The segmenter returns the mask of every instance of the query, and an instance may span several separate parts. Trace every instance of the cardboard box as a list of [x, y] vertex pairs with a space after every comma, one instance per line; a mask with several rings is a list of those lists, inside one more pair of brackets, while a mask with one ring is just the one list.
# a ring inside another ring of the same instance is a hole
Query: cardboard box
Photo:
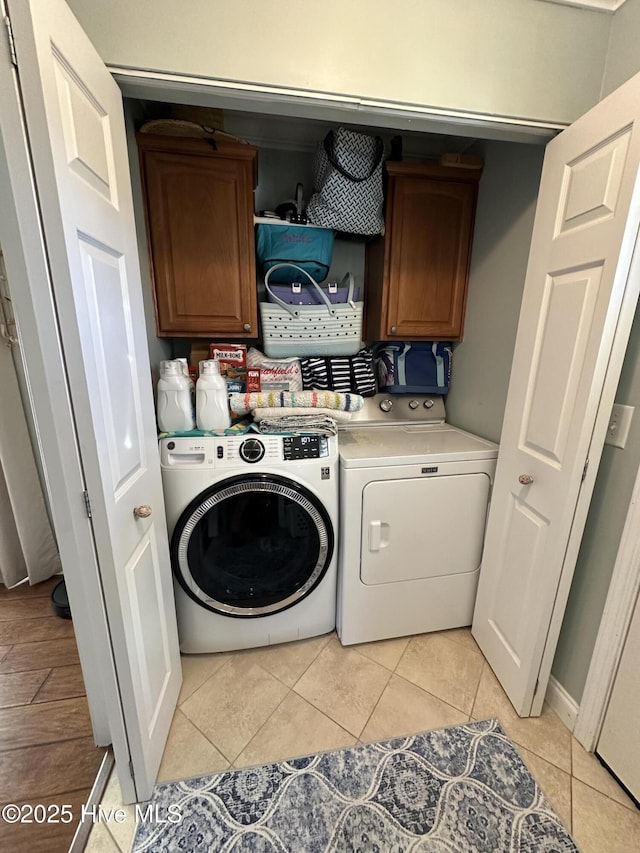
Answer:
[[246, 383], [246, 391], [249, 393], [261, 391], [261, 370], [258, 368], [247, 368]]
[[239, 392], [244, 392], [246, 388], [247, 360], [247, 346], [243, 344], [210, 343], [208, 358], [218, 361], [221, 375], [226, 379], [228, 393]]

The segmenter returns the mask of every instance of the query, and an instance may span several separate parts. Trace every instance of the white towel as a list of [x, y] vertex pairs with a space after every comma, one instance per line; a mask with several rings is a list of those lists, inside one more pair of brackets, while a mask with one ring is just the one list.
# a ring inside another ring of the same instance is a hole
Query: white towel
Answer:
[[310, 409], [303, 407], [260, 407], [252, 410], [252, 415], [255, 421], [260, 421], [269, 418], [287, 416], [295, 416], [300, 415], [307, 416], [311, 415], [328, 416], [339, 422], [344, 422], [348, 421], [353, 417], [351, 412], [321, 408]]
[[262, 419], [258, 424], [259, 433], [273, 433], [316, 434], [329, 436], [337, 435], [337, 423], [332, 415], [319, 414], [307, 408], [307, 414], [285, 415], [281, 413], [289, 410], [280, 408], [278, 415]]
[[328, 391], [272, 392], [264, 392], [232, 393], [229, 399], [230, 410], [237, 415], [247, 414], [256, 408], [273, 407], [289, 408], [300, 407], [313, 409], [318, 408], [347, 411], [360, 411], [363, 406], [363, 397], [357, 394]]

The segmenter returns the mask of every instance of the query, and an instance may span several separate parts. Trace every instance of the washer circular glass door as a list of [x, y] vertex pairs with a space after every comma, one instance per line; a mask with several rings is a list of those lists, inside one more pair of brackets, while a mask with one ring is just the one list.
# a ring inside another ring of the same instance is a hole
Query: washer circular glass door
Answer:
[[333, 526], [326, 510], [317, 497], [299, 483], [278, 475], [258, 474], [238, 476], [223, 480], [201, 493], [183, 512], [174, 530], [171, 545], [172, 566], [178, 580], [187, 593], [202, 606], [215, 612], [234, 617], [259, 617], [282, 611], [303, 599], [318, 585], [328, 568], [333, 554], [334, 540]]

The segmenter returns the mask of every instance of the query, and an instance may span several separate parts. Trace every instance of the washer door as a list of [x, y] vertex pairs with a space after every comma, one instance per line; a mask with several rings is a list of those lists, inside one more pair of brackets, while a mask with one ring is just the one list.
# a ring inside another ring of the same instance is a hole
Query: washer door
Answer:
[[295, 481], [274, 475], [257, 474], [238, 476], [221, 481], [199, 495], [184, 511], [173, 532], [171, 547], [172, 566], [177, 579], [188, 594], [202, 606], [215, 612], [234, 617], [259, 617], [282, 611], [303, 599], [318, 585], [328, 568], [333, 554], [334, 542], [333, 526], [325, 508], [313, 494]]

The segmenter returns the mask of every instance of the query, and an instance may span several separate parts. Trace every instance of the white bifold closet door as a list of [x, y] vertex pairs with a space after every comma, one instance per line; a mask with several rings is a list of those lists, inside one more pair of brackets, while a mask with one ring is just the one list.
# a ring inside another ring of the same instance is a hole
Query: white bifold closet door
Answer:
[[[39, 212], [50, 276], [48, 284], [29, 280], [44, 305], [54, 300], [66, 374], [60, 378], [59, 394], [69, 394], [76, 432], [60, 436], [60, 442], [76, 442], [87, 493], [67, 496], [91, 528], [94, 554], [87, 555], [86, 572], [97, 569], [118, 691], [106, 690], [103, 701], [120, 709], [126, 731], [113, 740], [121, 780], [134, 782], [122, 785], [127, 800], [149, 798], [156, 777], [179, 692], [181, 676], [174, 601], [163, 500], [121, 92], [63, 0], [10, 0], [8, 7], [17, 58], [17, 74], [2, 68], [2, 78], [22, 105], [37, 197], [32, 202]], [[79, 644], [92, 641], [92, 619], [98, 626], [97, 614], [74, 611], [74, 576], [66, 578]], [[65, 571], [65, 531], [60, 530], [60, 550]], [[52, 494], [63, 493], [64, 483], [51, 482]], [[29, 340], [24, 345], [36, 351], [41, 340]], [[46, 428], [55, 431], [61, 427], [53, 421]], [[33, 235], [23, 234], [25, 246]]]
[[473, 634], [519, 714], [526, 716], [541, 710], [587, 512], [640, 287], [640, 251], [636, 250], [640, 217], [640, 78], [638, 74], [566, 129], [547, 146], [522, 303], [473, 624]]

